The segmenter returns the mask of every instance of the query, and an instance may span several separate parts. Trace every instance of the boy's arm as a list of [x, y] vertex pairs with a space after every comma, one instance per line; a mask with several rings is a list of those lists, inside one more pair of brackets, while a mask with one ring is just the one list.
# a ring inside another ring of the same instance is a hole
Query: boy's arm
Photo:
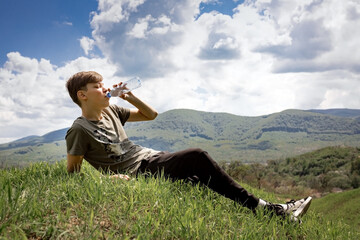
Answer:
[[83, 156], [82, 156], [67, 154], [67, 169], [68, 173], [79, 172], [80, 172], [81, 166], [83, 160]]
[[[67, 154], [67, 169], [68, 173], [80, 172], [81, 166], [83, 160], [83, 156], [82, 156]], [[131, 179], [128, 175], [122, 174], [117, 174], [109, 177], [110, 178], [114, 179], [118, 179], [127, 180], [127, 181]]]
[[135, 96], [130, 92], [127, 93], [122, 95], [121, 97], [125, 100], [132, 104], [132, 105], [136, 107], [136, 109], [130, 109], [130, 115], [128, 119], [129, 122], [134, 121], [147, 121], [152, 120], [156, 118], [158, 114], [156, 110]]

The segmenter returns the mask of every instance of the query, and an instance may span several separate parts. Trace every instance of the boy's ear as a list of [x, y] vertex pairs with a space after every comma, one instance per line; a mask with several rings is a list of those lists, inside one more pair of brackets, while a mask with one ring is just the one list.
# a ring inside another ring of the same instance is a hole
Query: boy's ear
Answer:
[[79, 100], [85, 100], [87, 97], [84, 90], [80, 90], [77, 92], [77, 96]]

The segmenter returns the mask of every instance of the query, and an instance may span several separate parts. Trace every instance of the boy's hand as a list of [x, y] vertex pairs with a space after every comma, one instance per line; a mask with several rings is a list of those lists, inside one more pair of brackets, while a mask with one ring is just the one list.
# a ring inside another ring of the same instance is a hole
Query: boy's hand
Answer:
[[120, 82], [119, 84], [115, 84], [114, 83], [113, 88], [118, 88], [122, 90], [129, 90], [126, 85], [128, 84], [126, 83]]
[[[131, 94], [131, 90], [130, 92], [123, 93], [118, 96], [124, 100], [127, 100], [132, 97], [133, 97], [132, 92]], [[113, 88], [120, 88], [122, 90], [127, 90], [129, 89], [125, 86], [128, 84], [121, 82], [118, 84], [113, 85]], [[108, 90], [109, 92], [111, 91], [109, 90]]]
[[128, 175], [122, 174], [117, 174], [115, 175], [111, 175], [110, 178], [113, 179], [120, 179], [128, 181], [131, 179]]
[[127, 100], [127, 101], [135, 96], [131, 93], [133, 92], [128, 92], [126, 93], [122, 93], [119, 97], [123, 99], [123, 100]]

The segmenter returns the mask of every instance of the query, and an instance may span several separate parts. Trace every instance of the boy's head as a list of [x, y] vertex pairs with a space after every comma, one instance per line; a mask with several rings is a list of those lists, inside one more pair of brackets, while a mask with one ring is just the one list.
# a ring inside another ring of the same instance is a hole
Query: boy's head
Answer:
[[66, 86], [70, 96], [75, 103], [81, 107], [81, 103], [78, 98], [78, 91], [83, 90], [87, 91], [87, 84], [90, 83], [97, 83], [102, 81], [103, 77], [98, 73], [94, 71], [82, 71], [84, 72], [79, 72], [70, 77], [66, 83]]

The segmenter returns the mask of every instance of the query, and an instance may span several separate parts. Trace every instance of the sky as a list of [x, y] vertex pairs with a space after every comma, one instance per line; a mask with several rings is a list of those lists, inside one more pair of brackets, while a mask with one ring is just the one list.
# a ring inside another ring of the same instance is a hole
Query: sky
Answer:
[[[138, 75], [142, 80], [144, 85], [133, 93], [151, 105], [161, 113], [168, 110], [183, 108], [214, 112], [225, 112], [243, 116], [259, 116], [290, 109], [360, 108], [360, 1], [356, 0], [203, 0], [0, 0], [0, 144], [31, 135], [42, 135], [54, 130], [70, 127], [75, 118], [81, 115], [80, 109], [71, 100], [65, 88], [65, 81], [76, 72], [94, 70], [102, 74], [106, 87]], [[123, 100], [112, 98], [112, 103], [127, 107], [132, 107]]]

